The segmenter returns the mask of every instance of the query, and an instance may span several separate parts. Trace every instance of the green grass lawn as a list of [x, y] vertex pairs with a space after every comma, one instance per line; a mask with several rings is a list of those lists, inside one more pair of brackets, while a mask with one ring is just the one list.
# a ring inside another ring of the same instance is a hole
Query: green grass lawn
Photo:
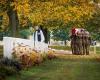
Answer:
[[[48, 60], [44, 62], [41, 64], [39, 65], [41, 66], [34, 66], [30, 68], [27, 70], [22, 70], [20, 75], [18, 75], [7, 77], [7, 79], [5, 80], [100, 80], [100, 55], [98, 54], [94, 55], [84, 56], [71, 55], [67, 55], [59, 56], [59, 58], [57, 59], [52, 60]], [[2, 54], [2, 46], [0, 49], [0, 50]], [[70, 50], [70, 48], [68, 47], [65, 49]], [[99, 48], [98, 49], [99, 51]]]
[[51, 60], [46, 61], [39, 66], [35, 66], [27, 70], [23, 70], [21, 73], [21, 75], [13, 76], [7, 78], [7, 80], [100, 80], [100, 59], [98, 59], [95, 57], [86, 57], [82, 56], [84, 57], [79, 56], [78, 59], [76, 56], [68, 55], [66, 56], [64, 57], [66, 58], [62, 58]]

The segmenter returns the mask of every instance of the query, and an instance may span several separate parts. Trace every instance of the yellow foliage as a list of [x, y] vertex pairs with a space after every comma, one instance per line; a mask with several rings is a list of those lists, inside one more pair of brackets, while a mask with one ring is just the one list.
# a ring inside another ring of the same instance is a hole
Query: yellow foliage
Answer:
[[2, 25], [0, 27], [3, 29], [1, 30], [6, 30], [9, 23], [9, 20], [7, 15], [6, 12], [2, 12], [4, 13], [0, 13], [0, 16], [3, 16], [2, 23]]
[[[14, 10], [18, 10], [17, 11], [19, 18], [20, 23], [22, 23], [24, 25], [28, 24], [26, 23], [28, 22], [24, 20], [20, 17], [23, 16], [24, 16], [28, 18], [33, 22], [31, 23], [38, 25], [42, 24], [46, 23], [45, 24], [49, 22], [50, 20], [54, 21], [53, 20], [57, 21], [55, 20], [64, 21], [62, 22], [67, 23], [71, 21], [81, 21], [79, 20], [83, 21], [82, 20], [90, 19], [94, 13], [95, 9], [94, 11], [94, 5], [89, 3], [90, 0], [45, 0], [47, 1], [35, 0], [32, 1], [28, 0], [13, 0], [15, 1], [10, 4], [10, 5], [15, 7]], [[0, 0], [0, 4], [2, 2], [4, 5], [6, 1], [7, 0], [2, 0], [1, 2]]]
[[32, 10], [33, 10], [30, 16], [29, 16], [33, 23], [41, 24], [44, 23], [48, 22], [50, 20], [59, 20], [57, 19], [64, 21], [64, 23], [67, 23], [71, 21], [78, 21], [83, 19], [83, 16], [85, 20], [86, 19], [91, 18], [91, 14], [92, 16], [94, 12], [94, 6], [90, 4], [88, 4], [90, 3], [86, 1], [88, 0], [51, 0], [46, 2], [37, 1], [33, 2]]

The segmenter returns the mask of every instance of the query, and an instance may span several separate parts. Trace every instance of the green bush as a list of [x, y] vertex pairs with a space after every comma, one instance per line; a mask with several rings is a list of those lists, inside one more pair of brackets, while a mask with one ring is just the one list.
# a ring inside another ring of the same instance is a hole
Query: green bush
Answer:
[[20, 31], [19, 30], [20, 37], [25, 38], [26, 39], [30, 34], [31, 36], [31, 33], [29, 29], [24, 29]]
[[4, 58], [0, 60], [0, 80], [7, 78], [6, 77], [6, 76], [10, 76], [16, 74], [18, 74], [19, 73], [21, 69], [21, 65], [18, 61], [6, 58]]

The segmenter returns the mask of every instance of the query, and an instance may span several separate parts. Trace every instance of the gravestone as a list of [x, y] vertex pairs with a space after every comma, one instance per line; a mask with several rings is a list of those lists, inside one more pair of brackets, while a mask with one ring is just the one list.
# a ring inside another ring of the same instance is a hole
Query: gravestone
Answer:
[[[3, 42], [4, 46], [3, 44], [4, 50], [4, 57], [11, 58], [12, 58], [12, 56], [13, 48], [17, 46], [17, 44], [20, 44], [27, 45], [33, 49], [34, 49], [40, 52], [40, 53], [44, 53], [48, 51], [48, 44], [47, 44], [43, 42], [39, 42], [35, 41], [35, 42], [33, 40], [23, 39], [19, 38], [7, 37], [3, 37]], [[33, 44], [35, 43], [35, 45]]]

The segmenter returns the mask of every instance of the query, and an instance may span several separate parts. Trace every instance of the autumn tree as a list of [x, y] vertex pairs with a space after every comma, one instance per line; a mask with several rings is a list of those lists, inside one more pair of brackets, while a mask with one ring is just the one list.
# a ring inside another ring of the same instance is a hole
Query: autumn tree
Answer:
[[58, 27], [62, 27], [64, 25], [70, 23], [68, 22], [76, 23], [72, 25], [78, 24], [76, 25], [80, 26], [84, 25], [84, 21], [90, 19], [94, 13], [95, 12], [94, 8], [94, 4], [90, 4], [90, 1], [92, 0], [1, 0], [0, 3], [0, 8], [1, 12], [5, 12], [8, 16], [9, 20], [9, 28], [10, 26], [13, 34], [13, 36], [15, 36], [18, 30], [18, 28], [19, 24], [23, 26], [26, 26], [29, 22], [29, 21], [34, 25], [32, 26], [38, 25], [42, 25], [50, 29], [53, 28]]
[[[26, 0], [21, 1], [19, 0], [1, 0], [0, 2], [0, 6], [1, 12], [6, 13], [8, 16], [9, 22], [8, 26], [9, 26], [12, 32], [12, 36], [16, 36], [18, 31], [19, 21], [19, 15], [21, 14], [17, 13], [20, 11], [20, 9], [22, 10], [24, 9], [23, 13], [27, 10], [27, 8], [25, 6], [27, 5], [28, 1]], [[19, 6], [23, 5], [24, 8], [23, 9], [19, 8], [21, 7]], [[25, 2], [25, 5], [22, 4], [24, 4]], [[26, 10], [25, 9], [26, 8]]]
[[89, 19], [91, 18], [94, 13], [94, 5], [92, 4], [90, 4], [90, 0], [32, 0], [34, 1], [30, 4], [34, 6], [32, 6], [32, 11], [31, 15], [28, 15], [28, 16], [33, 23], [34, 24], [40, 25], [41, 24], [51, 27], [55, 27], [54, 28], [60, 25], [59, 22], [63, 22], [62, 26], [63, 25], [66, 24], [70, 22], [75, 22], [75, 23], [77, 22], [79, 26], [84, 24], [84, 20]]
[[14, 37], [18, 29], [18, 17], [16, 9], [15, 11], [14, 8], [16, 6], [12, 5], [11, 4], [15, 1], [13, 0], [3, 0], [5, 1], [2, 0], [0, 3], [1, 5], [0, 6], [2, 9], [2, 11], [7, 13], [9, 20], [9, 28], [10, 26], [13, 34]]

